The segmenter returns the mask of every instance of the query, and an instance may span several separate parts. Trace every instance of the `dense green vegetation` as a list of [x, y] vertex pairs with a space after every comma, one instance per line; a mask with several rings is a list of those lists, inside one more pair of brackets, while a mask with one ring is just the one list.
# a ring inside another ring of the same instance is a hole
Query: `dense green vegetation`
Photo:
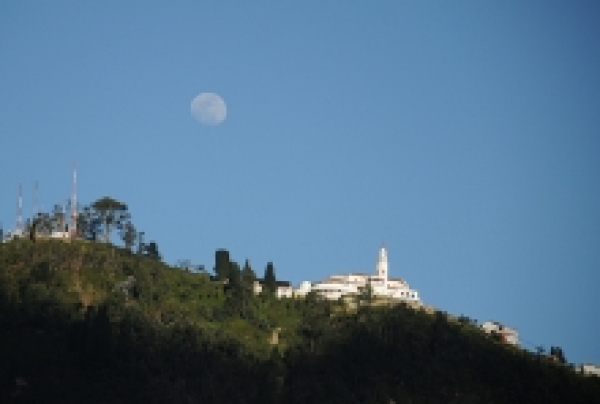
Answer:
[[[401, 305], [384, 308], [362, 303], [353, 311], [340, 302], [323, 301], [312, 295], [302, 299], [275, 299], [275, 266], [269, 262], [264, 269], [265, 289], [261, 295], [255, 296], [251, 287], [257, 276], [248, 260], [242, 266], [230, 260], [227, 250], [216, 251], [213, 276], [192, 266], [171, 267], [160, 261], [158, 254], [132, 253], [130, 242], [124, 249], [100, 242], [19, 239], [0, 245], [0, 402], [86, 402], [310, 403], [591, 403], [600, 401], [600, 379], [581, 376], [566, 366], [488, 338], [468, 321], [451, 321], [442, 313], [430, 314]], [[373, 296], [360, 297], [369, 303]], [[105, 229], [103, 239], [111, 232]]]

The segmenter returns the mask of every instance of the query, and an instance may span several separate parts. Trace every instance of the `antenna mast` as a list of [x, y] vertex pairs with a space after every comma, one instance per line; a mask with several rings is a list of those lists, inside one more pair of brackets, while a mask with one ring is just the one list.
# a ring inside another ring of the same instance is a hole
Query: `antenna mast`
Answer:
[[16, 220], [16, 231], [19, 236], [23, 234], [23, 226], [22, 205], [22, 184], [19, 184], [18, 195], [17, 217]]
[[71, 199], [71, 213], [70, 224], [71, 238], [75, 238], [77, 233], [77, 210], [76, 187], [76, 161], [74, 161], [73, 164], [72, 192]]
[[33, 218], [35, 219], [38, 215], [40, 212], [39, 200], [38, 198], [39, 190], [38, 181], [36, 180], [34, 184], [34, 192], [33, 199], [34, 197], [33, 212]]

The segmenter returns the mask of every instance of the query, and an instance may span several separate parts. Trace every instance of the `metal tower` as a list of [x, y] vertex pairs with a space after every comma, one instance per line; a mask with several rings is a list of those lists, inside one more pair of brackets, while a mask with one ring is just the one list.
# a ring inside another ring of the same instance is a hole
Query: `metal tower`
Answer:
[[71, 206], [70, 229], [70, 234], [71, 238], [75, 238], [77, 233], [77, 212], [76, 179], [76, 163], [74, 160], [73, 165], [72, 191], [71, 198]]
[[35, 220], [40, 212], [39, 199], [39, 187], [37, 179], [34, 184], [33, 205], [33, 219]]
[[24, 230], [23, 227], [22, 205], [22, 184], [19, 184], [18, 195], [17, 217], [16, 218], [16, 233], [20, 236], [22, 235]]

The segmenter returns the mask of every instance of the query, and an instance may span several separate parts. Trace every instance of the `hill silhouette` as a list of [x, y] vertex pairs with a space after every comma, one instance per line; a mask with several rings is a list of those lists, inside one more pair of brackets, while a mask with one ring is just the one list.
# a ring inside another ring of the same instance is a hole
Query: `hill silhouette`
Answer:
[[441, 312], [431, 314], [399, 304], [389, 308], [364, 304], [353, 310], [341, 302], [323, 301], [313, 294], [301, 299], [276, 299], [270, 291], [255, 297], [251, 287], [256, 275], [248, 261], [242, 266], [229, 260], [225, 250], [216, 252], [215, 271], [228, 281], [224, 282], [202, 271], [170, 267], [155, 257], [137, 255], [106, 243], [47, 240], [16, 240], [0, 245], [0, 401], [9, 403], [70, 402], [102, 403], [169, 402], [238, 403], [600, 403], [600, 379], [582, 376], [566, 366], [543, 357], [493, 340], [468, 321], [454, 321]]

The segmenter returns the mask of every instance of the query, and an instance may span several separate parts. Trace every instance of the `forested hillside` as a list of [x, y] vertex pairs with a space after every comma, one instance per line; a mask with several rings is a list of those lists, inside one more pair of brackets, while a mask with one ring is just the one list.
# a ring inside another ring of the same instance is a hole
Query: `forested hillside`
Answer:
[[301, 299], [277, 299], [268, 283], [264, 293], [255, 296], [251, 287], [257, 275], [247, 260], [243, 265], [230, 261], [226, 250], [216, 252], [214, 273], [166, 266], [156, 255], [136, 254], [127, 249], [100, 242], [18, 239], [0, 245], [0, 402], [18, 403], [65, 402], [90, 403], [177, 402], [226, 403], [600, 403], [600, 379], [581, 376], [568, 367], [489, 338], [469, 322], [451, 321], [440, 311], [432, 315], [403, 305], [376, 307], [363, 302], [354, 310], [339, 302], [323, 301], [311, 294]]

